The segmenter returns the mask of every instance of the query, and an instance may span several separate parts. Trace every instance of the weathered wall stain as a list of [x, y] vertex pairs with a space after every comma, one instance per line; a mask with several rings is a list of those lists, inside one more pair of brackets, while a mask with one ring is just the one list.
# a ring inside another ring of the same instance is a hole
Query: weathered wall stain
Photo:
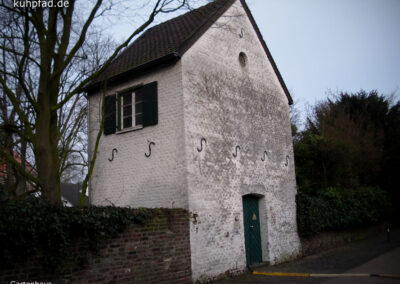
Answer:
[[[208, 30], [182, 58], [183, 77], [185, 133], [189, 199], [189, 208], [197, 213], [202, 224], [191, 224], [191, 242], [193, 279], [215, 276], [235, 267], [240, 271], [246, 266], [243, 228], [242, 199], [243, 194], [257, 194], [260, 198], [259, 203], [263, 260], [273, 263], [298, 255], [301, 246], [297, 235], [295, 203], [296, 186], [292, 159], [293, 155], [289, 118], [288, 101], [261, 46], [255, 33], [246, 17], [238, 17], [244, 13], [239, 0], [217, 22], [214, 29]], [[202, 136], [207, 137], [207, 146], [204, 153], [194, 153], [193, 148]], [[247, 62], [245, 66], [238, 61], [240, 52], [246, 53]], [[239, 158], [235, 157], [232, 152], [236, 145], [240, 145]]]

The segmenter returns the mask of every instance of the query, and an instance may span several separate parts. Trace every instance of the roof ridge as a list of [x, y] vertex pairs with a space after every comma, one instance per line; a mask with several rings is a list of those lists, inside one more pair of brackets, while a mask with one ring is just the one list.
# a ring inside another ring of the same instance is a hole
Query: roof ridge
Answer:
[[[185, 42], [194, 35], [203, 27], [204, 27], [213, 16], [228, 2], [230, 1], [234, 2], [236, 0], [214, 0], [204, 5], [180, 15], [163, 22], [151, 27], [143, 32], [138, 38], [129, 45], [128, 46], [124, 51], [126, 50], [138, 40], [156, 28], [160, 28], [160, 26], [166, 25], [176, 21], [180, 18], [182, 17], [189, 16], [190, 14], [198, 12], [203, 9], [206, 9], [208, 6], [217, 5], [221, 2], [221, 5], [215, 10], [205, 19], [204, 19], [202, 24], [190, 33], [182, 42], [183, 43]], [[179, 52], [177, 51], [181, 48], [178, 47], [175, 51]]]
[[[220, 11], [228, 2], [232, 2], [231, 4], [236, 0], [217, 0], [212, 2], [211, 2], [206, 5], [202, 6], [203, 7], [197, 8], [199, 9], [208, 5], [212, 4], [216, 4], [217, 2], [221, 2], [221, 3], [220, 7], [216, 7], [218, 8], [212, 12], [209, 16], [202, 24], [183, 40], [181, 45], [178, 49], [177, 51], [180, 49], [182, 49], [182, 46], [186, 45], [187, 42], [202, 29], [209, 23], [211, 26], [214, 22], [215, 21], [210, 22], [211, 19], [220, 12]], [[187, 49], [187, 48], [183, 51], [184, 50], [180, 50], [183, 54]], [[193, 11], [196, 11], [197, 9], [196, 10]]]
[[[189, 9], [187, 12], [177, 16], [169, 19], [156, 25], [151, 27], [145, 31], [144, 32], [143, 34], [147, 32], [148, 31], [152, 30], [152, 29], [164, 24], [167, 24], [175, 20], [180, 17], [186, 16], [194, 12], [198, 12], [198, 10], [199, 10], [217, 2], [221, 0], [215, 0], [204, 5], [191, 10]], [[222, 0], [223, 1], [228, 1], [226, 0]]]

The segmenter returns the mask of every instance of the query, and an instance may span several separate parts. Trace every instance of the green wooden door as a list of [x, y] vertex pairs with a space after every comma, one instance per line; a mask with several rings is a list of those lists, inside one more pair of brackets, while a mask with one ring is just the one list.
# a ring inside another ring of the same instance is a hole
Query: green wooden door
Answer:
[[260, 233], [259, 210], [258, 202], [259, 200], [257, 196], [247, 195], [243, 197], [243, 207], [244, 225], [245, 241], [246, 255], [246, 259], [247, 265], [250, 265], [263, 262], [262, 261], [261, 236]]

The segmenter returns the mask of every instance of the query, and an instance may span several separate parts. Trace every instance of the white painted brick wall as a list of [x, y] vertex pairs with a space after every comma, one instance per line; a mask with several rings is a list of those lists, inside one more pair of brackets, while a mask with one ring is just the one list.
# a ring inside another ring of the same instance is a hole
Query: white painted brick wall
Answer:
[[[263, 260], [275, 263], [286, 260], [298, 254], [300, 243], [297, 235], [295, 198], [296, 190], [288, 102], [270, 63], [239, 1], [234, 4], [182, 57], [183, 74], [185, 131], [189, 200], [189, 210], [198, 216], [191, 223], [192, 276], [196, 280], [211, 278], [227, 271], [242, 271], [246, 266], [242, 206], [242, 196], [250, 193], [262, 195], [260, 207]], [[240, 66], [238, 58], [240, 52], [245, 52], [248, 58], [248, 64], [244, 69]], [[204, 151], [200, 153], [196, 150], [202, 137], [208, 139]], [[241, 147], [238, 158], [232, 157], [236, 144]], [[264, 150], [270, 153], [265, 162], [260, 161]], [[244, 28], [244, 38], [239, 38], [240, 28]], [[289, 155], [289, 166], [285, 167], [286, 155]]]
[[[127, 87], [158, 81], [158, 99], [159, 121], [157, 125], [148, 127], [138, 130], [119, 134], [103, 135], [100, 141], [99, 149], [92, 179], [90, 185], [90, 197], [93, 204], [98, 205], [111, 205], [135, 207], [151, 207], [188, 208], [187, 201], [187, 193], [184, 175], [184, 146], [183, 123], [183, 110], [181, 65], [179, 61], [176, 65], [167, 67], [147, 75], [134, 78], [128, 83], [109, 89], [108, 93], [112, 94]], [[90, 112], [90, 152], [93, 152], [95, 141], [99, 126], [100, 113], [99, 111], [101, 94], [89, 96]], [[148, 158], [144, 157], [148, 151], [148, 145], [151, 140], [157, 144], [152, 147], [152, 155]], [[108, 161], [114, 147], [118, 150], [112, 162]]]
[[[193, 215], [190, 228], [191, 236], [192, 270], [194, 280], [209, 279], [227, 271], [242, 271], [246, 266], [244, 240], [242, 196], [251, 193], [263, 196], [259, 201], [261, 225], [263, 260], [276, 263], [294, 256], [299, 252], [299, 240], [297, 235], [295, 198], [296, 190], [293, 155], [290, 129], [288, 101], [257, 37], [239, 1], [238, 1], [186, 52], [177, 64], [141, 77], [133, 78], [130, 82], [112, 89], [109, 93], [134, 85], [158, 81], [159, 117], [158, 125], [127, 133], [102, 136], [98, 156], [90, 187], [90, 196], [93, 204], [138, 207], [179, 207], [189, 209]], [[90, 152], [93, 150], [99, 124], [99, 94], [89, 97], [90, 109]], [[239, 66], [238, 55], [242, 50], [249, 57], [246, 69]], [[150, 158], [144, 157], [150, 140], [156, 143]], [[202, 137], [206, 138], [207, 142], [202, 153], [197, 151]], [[112, 163], [108, 161], [113, 147], [119, 149]], [[241, 147], [237, 158], [232, 157], [236, 144]], [[265, 162], [260, 161], [264, 150], [270, 151]], [[284, 166], [286, 154], [289, 156], [289, 167]], [[239, 39], [240, 28], [244, 28], [244, 37]]]

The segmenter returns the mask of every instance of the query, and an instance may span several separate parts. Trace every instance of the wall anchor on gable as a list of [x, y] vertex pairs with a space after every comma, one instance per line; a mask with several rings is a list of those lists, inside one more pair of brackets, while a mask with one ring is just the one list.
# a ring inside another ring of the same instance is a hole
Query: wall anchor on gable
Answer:
[[240, 146], [238, 144], [235, 148], [235, 153], [231, 154], [234, 155], [232, 156], [236, 158], [238, 155], [238, 150], [241, 150]]
[[286, 161], [285, 166], [288, 166], [289, 164], [289, 157], [290, 156], [286, 155]]
[[113, 148], [112, 153], [112, 157], [107, 159], [111, 162], [112, 162], [114, 158], [114, 152], [117, 153], [118, 153], [118, 150], [115, 148]]
[[265, 162], [263, 161], [265, 161], [267, 156], [268, 156], [268, 152], [266, 151], [263, 152], [263, 158], [262, 156], [261, 161]]
[[145, 155], [148, 159], [151, 155], [151, 145], [155, 145], [154, 146], [156, 145], [155, 142], [149, 142], [149, 153], [145, 153]]
[[239, 37], [242, 38], [243, 38], [244, 34], [244, 28], [241, 28], [240, 31]]
[[200, 145], [201, 143], [201, 147], [199, 149], [197, 146], [197, 151], [200, 152], [203, 150], [203, 140], [205, 145], [207, 141], [206, 142], [206, 138], [202, 137], [201, 140]]

